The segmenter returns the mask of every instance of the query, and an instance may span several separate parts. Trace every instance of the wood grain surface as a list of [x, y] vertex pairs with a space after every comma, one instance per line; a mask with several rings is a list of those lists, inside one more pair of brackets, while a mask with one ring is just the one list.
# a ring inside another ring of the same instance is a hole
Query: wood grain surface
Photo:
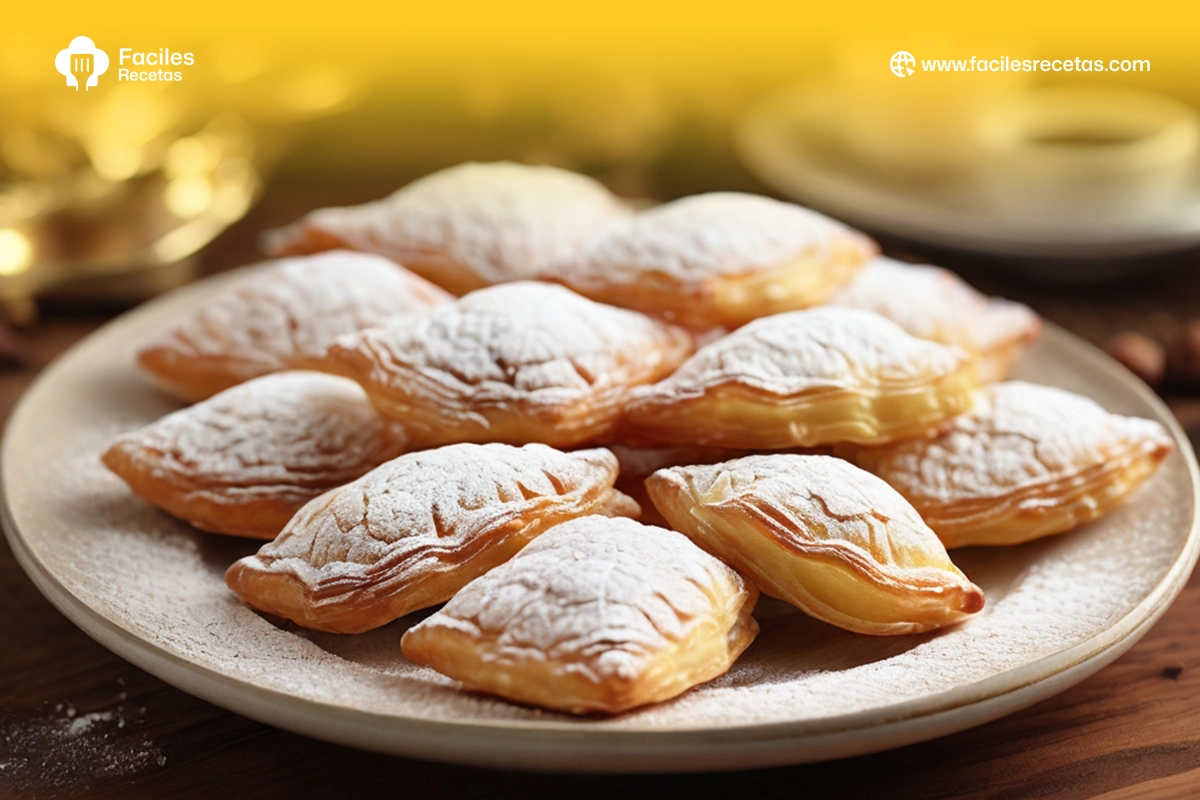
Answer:
[[[1128, 654], [1074, 688], [1022, 712], [954, 736], [888, 752], [821, 764], [717, 775], [596, 777], [517, 773], [424, 763], [356, 751], [272, 729], [188, 696], [114, 656], [68, 622], [34, 589], [6, 546], [0, 547], [0, 797], [413, 797], [606, 797], [634, 790], [760, 797], [1017, 798], [1171, 798], [1200, 796], [1200, 576], [1195, 576], [1159, 623]], [[1050, 319], [1099, 344], [1120, 329], [1132, 328], [1163, 335], [1183, 317], [1200, 315], [1200, 282], [1195, 261], [1126, 286], [1087, 289], [1037, 287], [1010, 282], [991, 273], [967, 274], [986, 289], [1028, 302]], [[105, 314], [58, 311], [17, 335], [18, 358], [0, 373], [0, 411], [5, 416], [40, 368], [107, 318]], [[225, 236], [206, 254], [206, 268], [252, 260], [254, 234], [264, 226], [292, 218], [307, 197], [266, 202], [248, 221]], [[1195, 443], [1200, 432], [1200, 396], [1177, 390], [1165, 396]]]

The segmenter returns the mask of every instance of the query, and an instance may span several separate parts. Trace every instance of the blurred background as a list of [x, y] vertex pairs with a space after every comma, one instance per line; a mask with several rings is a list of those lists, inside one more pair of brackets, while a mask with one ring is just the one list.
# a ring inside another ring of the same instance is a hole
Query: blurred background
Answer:
[[[1005, 4], [1002, 8], [943, 3], [838, 5], [613, 3], [573, 9], [550, 3], [449, 3], [418, 9], [357, 3], [237, 4], [221, 0], [199, 6], [127, 3], [118, 8], [73, 2], [8, 10], [0, 43], [0, 348], [14, 393], [44, 361], [120, 309], [204, 274], [256, 261], [258, 234], [314, 208], [375, 200], [427, 172], [463, 161], [507, 159], [561, 166], [596, 176], [619, 194], [656, 201], [717, 189], [761, 192], [802, 202], [875, 234], [891, 255], [953, 267], [983, 290], [1014, 297], [1114, 353], [1164, 392], [1193, 434], [1200, 417], [1191, 399], [1200, 370], [1200, 254], [1200, 12], [1172, 3]], [[119, 49], [194, 53], [177, 82], [118, 81]], [[84, 34], [113, 59], [95, 86], [76, 91], [54, 67], [54, 55]], [[1037, 71], [996, 68], [1016, 61]]]

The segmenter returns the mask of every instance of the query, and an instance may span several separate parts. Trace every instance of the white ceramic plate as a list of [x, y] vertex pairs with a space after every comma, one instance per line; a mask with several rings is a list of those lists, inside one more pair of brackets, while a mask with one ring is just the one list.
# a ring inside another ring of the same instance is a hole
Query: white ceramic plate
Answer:
[[1170, 429], [1178, 449], [1128, 506], [1076, 532], [1017, 548], [958, 550], [956, 560], [988, 596], [988, 608], [969, 624], [938, 634], [889, 638], [855, 636], [814, 621], [780, 603], [764, 600], [757, 613], [763, 633], [727, 675], [668, 703], [612, 719], [574, 719], [456, 690], [451, 682], [403, 660], [398, 643], [410, 617], [365, 635], [339, 636], [279, 627], [248, 609], [226, 590], [221, 576], [229, 563], [256, 548], [253, 543], [203, 534], [142, 503], [100, 465], [97, 457], [111, 436], [154, 420], [174, 406], [136, 374], [132, 354], [150, 334], [206, 298], [237, 274], [201, 282], [134, 311], [87, 338], [44, 372], [14, 412], [3, 445], [4, 527], [17, 558], [43, 593], [77, 625], [121, 656], [183, 690], [247, 716], [313, 737], [413, 757], [513, 768], [604, 771], [669, 771], [744, 768], [834, 758], [900, 746], [978, 725], [1055, 694], [1098, 670], [1133, 645], [1177, 595], [1197, 558], [1197, 469], [1190, 445], [1164, 406], [1120, 367], [1097, 351], [1052, 326], [1020, 366], [1020, 377], [1084, 392], [1114, 411], [1156, 418]]
[[1095, 262], [1175, 253], [1200, 246], [1200, 174], [1194, 175], [1183, 199], [1170, 204], [1171, 213], [1142, 218], [1135, 214], [1103, 219], [1066, 220], [1049, 213], [1031, 217], [988, 201], [992, 193], [971, 174], [913, 181], [894, 180], [856, 159], [843, 145], [838, 97], [831, 86], [815, 83], [777, 93], [750, 111], [736, 130], [737, 151], [749, 169], [773, 189], [851, 224], [881, 233], [952, 249], [1019, 259], [1054, 259], [1080, 262], [1077, 275], [1096, 277], [1144, 271], [1145, 263], [1128, 262], [1101, 267]]

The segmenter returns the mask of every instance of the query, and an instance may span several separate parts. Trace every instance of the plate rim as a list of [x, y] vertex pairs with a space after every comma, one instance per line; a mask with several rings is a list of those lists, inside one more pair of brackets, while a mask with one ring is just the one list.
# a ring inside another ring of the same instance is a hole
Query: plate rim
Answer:
[[[829, 93], [832, 85], [812, 80], [773, 92], [752, 106], [735, 127], [733, 141], [740, 161], [760, 180], [785, 195], [828, 209], [834, 215], [863, 227], [906, 239], [919, 239], [938, 246], [978, 253], [1014, 258], [1044, 257], [1077, 261], [1166, 255], [1189, 251], [1200, 245], [1200, 173], [1193, 173], [1190, 212], [1157, 231], [1142, 227], [1073, 229], [1069, 235], [1061, 236], [1017, 222], [997, 234], [993, 226], [980, 227], [985, 213], [939, 219], [939, 214], [928, 201], [918, 201], [923, 213], [863, 213], [853, 198], [867, 193], [877, 201], [889, 197], [898, 208], [912, 204], [913, 199], [879, 185], [848, 179], [844, 171], [820, 169], [812, 158], [803, 156], [806, 147], [786, 144], [787, 133], [798, 118], [812, 116], [811, 107]], [[813, 190], [810, 186], [834, 181], [839, 185], [835, 191]]]
[[[18, 563], [40, 592], [74, 624], [109, 650], [172, 685], [233, 712], [304, 735], [375, 751], [435, 760], [498, 767], [566, 771], [659, 772], [698, 771], [791, 764], [874, 752], [961, 731], [1036, 703], [1090, 676], [1132, 647], [1158, 620], [1182, 590], [1200, 554], [1200, 467], [1186, 434], [1162, 400], [1124, 368], [1089, 343], [1049, 322], [1042, 336], [1116, 380], [1151, 408], [1170, 432], [1189, 475], [1195, 510], [1178, 558], [1140, 602], [1112, 624], [1081, 642], [977, 681], [930, 696], [828, 718], [663, 730], [615, 730], [570, 720], [441, 719], [414, 715], [385, 715], [333, 705], [259, 685], [187, 659], [123, 627], [71, 592], [39, 558], [16, 524], [9, 502], [6, 473], [12, 431], [28, 413], [35, 392], [72, 354], [102, 332], [134, 324], [167, 301], [177, 302], [195, 286], [206, 292], [247, 273], [249, 267], [219, 275], [153, 301], [115, 318], [80, 340], [44, 368], [13, 407], [0, 446], [0, 522]], [[315, 717], [334, 723], [327, 737], [311, 728]], [[549, 750], [530, 750], [538, 744], [554, 744]]]

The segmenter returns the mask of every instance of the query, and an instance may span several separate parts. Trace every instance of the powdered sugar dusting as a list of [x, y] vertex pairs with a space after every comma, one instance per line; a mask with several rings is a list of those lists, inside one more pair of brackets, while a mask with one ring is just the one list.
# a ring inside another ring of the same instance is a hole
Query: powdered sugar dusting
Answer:
[[859, 460], [875, 473], [882, 474], [906, 496], [948, 502], [964, 499], [998, 497], [1026, 488], [1068, 478], [1136, 450], [1149, 453], [1170, 444], [1165, 429], [1154, 421], [1111, 414], [1090, 398], [1050, 387], [1014, 381], [995, 385], [979, 391], [974, 410], [955, 419], [953, 427], [931, 442], [909, 441], [863, 452]]
[[553, 272], [580, 287], [620, 284], [636, 285], [651, 275], [663, 275], [685, 286], [698, 285], [707, 278], [785, 267], [803, 257], [832, 259], [835, 245], [858, 242], [864, 260], [873, 250], [869, 240], [844, 225], [809, 209], [757, 195], [737, 193], [710, 193], [680, 199], [615, 222], [598, 233], [579, 257], [565, 261]]
[[72, 719], [66, 730], [67, 736], [72, 737], [76, 737], [86, 732], [92, 728], [95, 723], [103, 721], [105, 722], [113, 720], [113, 712], [91, 712]]
[[756, 320], [699, 350], [666, 380], [641, 392], [646, 396], [695, 396], [712, 387], [734, 382], [781, 396], [825, 388], [861, 390], [890, 385], [902, 386], [933, 381], [962, 367], [968, 357], [964, 351], [910, 336], [892, 322], [869, 312], [840, 308], [825, 307], [780, 314]]
[[134, 468], [153, 474], [156, 480], [177, 485], [181, 492], [205, 497], [216, 503], [235, 503], [256, 498], [268, 498], [299, 505], [326, 490], [352, 480], [403, 451], [406, 439], [403, 427], [380, 416], [357, 383], [346, 379], [314, 372], [292, 371], [264, 376], [233, 387], [199, 404], [171, 413], [148, 426], [120, 436], [111, 446], [128, 454]]
[[162, 349], [170, 353], [172, 368], [186, 377], [186, 363], [199, 359], [228, 358], [226, 368], [238, 381], [284, 368], [298, 359], [318, 357], [337, 336], [379, 325], [395, 314], [423, 309], [448, 301], [452, 296], [387, 259], [369, 254], [339, 251], [306, 257], [282, 259], [209, 299], [159, 336], [146, 350]]
[[685, 332], [637, 313], [596, 303], [559, 286], [536, 282], [516, 282], [479, 290], [454, 303], [389, 326], [339, 340], [329, 357], [339, 358], [339, 351], [362, 353], [375, 368], [370, 380], [386, 383], [410, 369], [443, 388], [451, 398], [465, 395], [477, 403], [502, 403], [518, 399], [560, 405], [577, 398], [625, 388], [632, 376], [667, 372], [691, 345]]
[[[313, 633], [275, 624], [250, 610], [227, 590], [222, 577], [230, 563], [255, 551], [255, 544], [207, 535], [131, 499], [123, 485], [95, 457], [114, 435], [173, 410], [170, 403], [138, 382], [130, 356], [148, 334], [195, 307], [223, 284], [204, 283], [145, 307], [98, 333], [45, 372], [13, 415], [3, 450], [5, 493], [18, 543], [36, 566], [94, 612], [125, 630], [148, 651], [168, 654], [185, 667], [222, 674], [222, 703], [247, 710], [267, 692], [277, 693], [260, 710], [288, 703], [295, 727], [333, 737], [326, 715], [355, 720], [376, 734], [375, 746], [405, 752], [426, 721], [460, 724], [495, 742], [522, 742], [530, 729], [544, 736], [548, 725], [586, 739], [596, 758], [611, 756], [625, 733], [703, 731], [706, 737], [745, 742], [748, 724], [877, 724], [910, 713], [941, 709], [980, 699], [975, 686], [998, 692], [1025, 685], [1062, 667], [1054, 659], [1069, 648], [1099, 646], [1121, 621], [1145, 619], [1147, 601], [1185, 551], [1196, 506], [1186, 461], [1174, 453], [1130, 503], [1070, 533], [1011, 548], [969, 548], [956, 554], [957, 565], [987, 594], [988, 606], [968, 623], [933, 635], [877, 638], [843, 632], [765, 600], [756, 613], [763, 631], [726, 676], [671, 701], [605, 720], [579, 720], [457, 690], [452, 681], [402, 658], [398, 639], [419, 615], [355, 636]], [[1157, 411], [1137, 391], [1118, 381], [1096, 357], [1083, 358], [1063, 334], [1050, 330], [1020, 365], [1023, 376], [1090, 393], [1109, 409], [1158, 418]], [[462, 745], [453, 755], [466, 761], [479, 757], [478, 750]], [[304, 723], [294, 698], [310, 701]], [[547, 749], [545, 737], [530, 752]], [[536, 753], [521, 763], [538, 763]]]
[[681, 534], [623, 519], [583, 517], [553, 527], [510, 561], [470, 583], [439, 611], [416, 627], [431, 633], [439, 628], [461, 631], [478, 640], [488, 659], [504, 664], [531, 659], [564, 662], [564, 668], [597, 683], [611, 677], [632, 680], [643, 674], [651, 659], [666, 646], [684, 641], [697, 628], [729, 621], [746, 601], [744, 579]]
[[609, 451], [600, 449], [563, 453], [544, 445], [462, 444], [409, 454], [388, 463], [302, 509], [275, 541], [265, 545], [251, 561], [255, 568], [293, 572], [312, 586], [384, 570], [389, 580], [403, 586], [411, 575], [435, 568], [442, 560], [456, 561], [458, 551], [475, 543], [482, 533], [510, 528], [538, 513], [583, 511], [589, 502], [599, 502], [616, 477], [616, 459]]
[[697, 501], [719, 509], [751, 508], [766, 511], [770, 519], [779, 522], [778, 534], [790, 536], [800, 543], [835, 543], [856, 549], [875, 562], [899, 571], [932, 566], [955, 569], [938, 538], [913, 508], [897, 491], [879, 478], [840, 459], [818, 455], [773, 454], [749, 456], [710, 466], [674, 467], [656, 472], [656, 478], [682, 484]]
[[[383, 200], [355, 207], [322, 209], [309, 214], [295, 228], [309, 227], [332, 234], [356, 249], [388, 255], [403, 263], [407, 258], [427, 258], [439, 252], [472, 269], [485, 284], [533, 278], [548, 265], [575, 253], [585, 239], [610, 220], [629, 213], [600, 183], [578, 174], [546, 166], [529, 166], [503, 162], [490, 164], [468, 163], [439, 171], [409, 184]], [[299, 231], [285, 231], [277, 237], [282, 244]]]
[[23, 710], [11, 707], [0, 713], [0, 794], [25, 797], [56, 796], [62, 791], [78, 792], [98, 788], [111, 782], [166, 765], [167, 757], [154, 741], [134, 731], [142, 721], [142, 711], [119, 704], [110, 709], [80, 713], [69, 701], [55, 706]]
[[1035, 338], [1040, 330], [1040, 322], [1036, 314], [1025, 305], [1002, 299], [985, 297], [953, 273], [939, 267], [910, 265], [883, 257], [877, 257], [863, 268], [850, 283], [831, 300], [831, 304], [874, 312], [896, 323], [911, 335], [964, 348], [973, 352], [983, 352], [1015, 342]]

